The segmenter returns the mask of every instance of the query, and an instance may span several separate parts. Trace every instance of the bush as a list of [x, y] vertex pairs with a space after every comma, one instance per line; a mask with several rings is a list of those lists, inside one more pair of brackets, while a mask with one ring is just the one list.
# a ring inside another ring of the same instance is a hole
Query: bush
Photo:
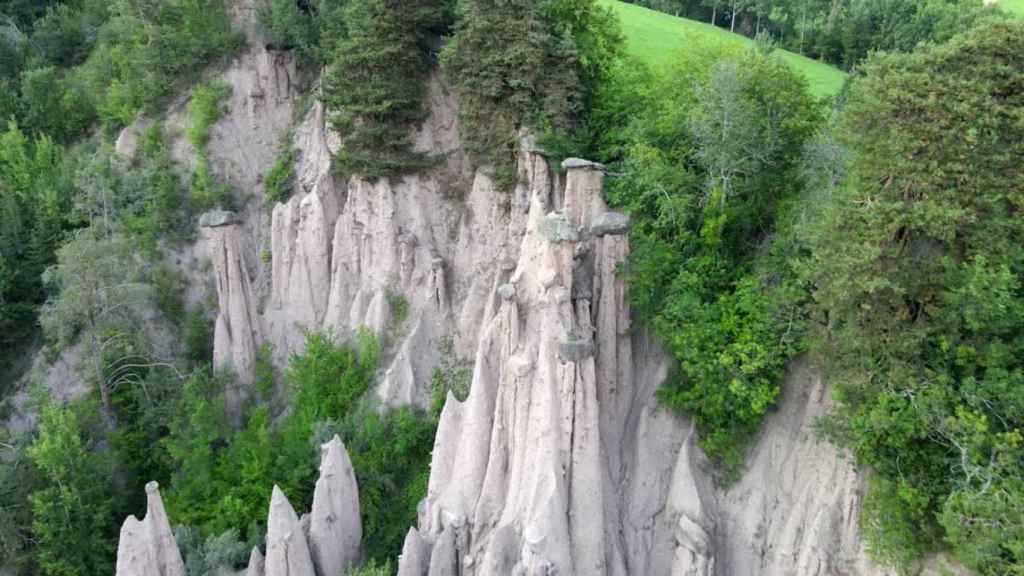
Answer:
[[297, 151], [293, 148], [288, 148], [286, 152], [279, 155], [275, 163], [265, 175], [263, 179], [265, 191], [264, 203], [268, 206], [272, 206], [277, 203], [284, 203], [288, 201], [293, 193], [293, 188], [295, 184], [295, 163], [297, 159]]
[[189, 120], [189, 125], [186, 131], [186, 136], [198, 153], [204, 153], [210, 137], [210, 129], [216, 122], [222, 118], [225, 111], [222, 105], [223, 100], [229, 97], [232, 91], [231, 85], [223, 81], [217, 81], [197, 86], [193, 89], [192, 96], [188, 106]]
[[[773, 57], [755, 53], [708, 51], [679, 62], [662, 77], [649, 77], [652, 85], [637, 88], [645, 108], [636, 108], [613, 94], [590, 114], [595, 117], [621, 117], [625, 113], [637, 115], [619, 137], [604, 136], [610, 153], [625, 152], [624, 160], [614, 169], [623, 175], [608, 182], [609, 202], [632, 213], [631, 254], [626, 271], [634, 309], [648, 321], [678, 362], [678, 369], [658, 394], [662, 404], [693, 415], [702, 433], [702, 445], [711, 457], [723, 464], [726, 479], [734, 479], [742, 463], [745, 447], [780, 393], [779, 385], [787, 360], [803, 349], [803, 293], [788, 262], [790, 247], [787, 217], [800, 190], [799, 166], [804, 145], [821, 119], [819, 109], [807, 92], [806, 82]], [[747, 119], [741, 128], [716, 121], [723, 116]]]
[[101, 466], [99, 457], [85, 441], [77, 412], [67, 409], [53, 401], [48, 401], [39, 412], [39, 435], [28, 450], [29, 457], [40, 471], [44, 487], [32, 493], [30, 499], [33, 516], [32, 528], [37, 548], [37, 562], [45, 573], [90, 576], [108, 575], [114, 569], [114, 521], [110, 507], [112, 501], [111, 488], [105, 481], [110, 476]]
[[300, 2], [293, 0], [270, 0], [268, 4], [261, 7], [258, 13], [259, 19], [269, 38], [270, 43], [277, 49], [292, 49], [306, 62], [315, 62], [318, 56], [319, 36], [319, 28], [311, 8], [304, 9], [299, 6]]
[[22, 117], [26, 127], [34, 132], [47, 134], [59, 141], [67, 142], [81, 135], [92, 122], [96, 115], [89, 101], [79, 88], [60, 78], [55, 68], [48, 67], [27, 70], [21, 74], [21, 83]]
[[349, 452], [357, 478], [363, 529], [363, 544], [366, 557], [383, 563], [395, 557], [401, 550], [408, 527], [416, 524], [418, 503], [426, 496], [429, 477], [429, 466], [437, 422], [425, 415], [404, 408], [392, 411], [383, 416], [372, 410], [354, 412], [345, 416], [339, 424], [341, 435]]
[[140, 111], [155, 112], [162, 106], [175, 87], [181, 87], [195, 80], [205, 65], [217, 57], [231, 54], [242, 46], [242, 37], [231, 30], [230, 20], [223, 0], [191, 0], [172, 3], [138, 4], [129, 0], [117, 0], [110, 8], [110, 19], [99, 32], [100, 41], [83, 65], [74, 72], [75, 81], [86, 87], [87, 92], [95, 97], [96, 107], [105, 126], [111, 132], [133, 121]]
[[453, 393], [457, 400], [463, 401], [468, 397], [472, 382], [472, 365], [461, 362], [456, 358], [452, 339], [448, 338], [441, 341], [439, 348], [441, 358], [438, 366], [432, 375], [430, 387], [431, 397], [431, 414], [435, 419], [439, 417], [443, 409], [449, 391]]
[[371, 560], [359, 568], [351, 568], [345, 572], [343, 576], [391, 576], [394, 572], [390, 559], [378, 565], [376, 560]]

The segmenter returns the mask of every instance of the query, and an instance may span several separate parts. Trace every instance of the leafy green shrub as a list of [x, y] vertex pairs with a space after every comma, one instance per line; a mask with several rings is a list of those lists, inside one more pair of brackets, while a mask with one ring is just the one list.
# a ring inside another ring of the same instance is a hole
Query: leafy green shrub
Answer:
[[261, 400], [265, 403], [269, 402], [273, 399], [276, 386], [276, 375], [273, 363], [273, 346], [268, 341], [262, 344], [257, 352], [254, 370], [255, 374], [255, 380], [254, 384]]
[[319, 27], [314, 17], [312, 8], [300, 9], [300, 2], [293, 0], [270, 0], [268, 4], [261, 7], [258, 12], [259, 19], [269, 38], [270, 43], [277, 49], [293, 49], [303, 60], [314, 63], [318, 55], [319, 37]]
[[394, 572], [390, 559], [382, 563], [378, 564], [376, 560], [371, 560], [359, 568], [351, 568], [346, 571], [343, 576], [391, 576]]
[[29, 495], [42, 487], [39, 471], [32, 463], [26, 451], [28, 440], [3, 428], [0, 432], [0, 562], [24, 573], [33, 573], [35, 556], [33, 546], [32, 523], [32, 510], [29, 504]]
[[185, 345], [186, 357], [192, 367], [207, 365], [212, 361], [213, 341], [213, 327], [204, 310], [199, 308], [186, 312], [183, 321], [183, 338]]
[[401, 551], [405, 535], [409, 527], [415, 524], [417, 505], [426, 496], [436, 421], [424, 415], [402, 407], [383, 416], [372, 410], [349, 413], [339, 424], [341, 435], [349, 452], [357, 478], [363, 529], [363, 543], [366, 557], [379, 562], [387, 562]]
[[225, 111], [221, 103], [231, 95], [232, 90], [231, 85], [223, 81], [216, 81], [200, 85], [193, 89], [192, 97], [188, 106], [189, 124], [186, 130], [186, 135], [189, 141], [196, 150], [201, 152], [205, 150], [210, 138], [210, 129], [216, 122], [222, 118]]
[[140, 4], [126, 0], [118, 0], [111, 5], [109, 19], [99, 33], [100, 41], [84, 63], [75, 70], [75, 80], [86, 88], [87, 92], [95, 96], [97, 109], [106, 127], [111, 131], [128, 124], [143, 110], [155, 112], [175, 89], [192, 82], [206, 64], [215, 58], [233, 53], [242, 45], [242, 36], [231, 30], [230, 20], [223, 0], [193, 0], [171, 3]]
[[397, 329], [402, 327], [408, 318], [409, 312], [409, 303], [402, 294], [390, 291], [388, 291], [386, 295], [388, 306], [391, 312], [393, 327]]
[[245, 567], [252, 549], [259, 544], [258, 534], [249, 538], [248, 541], [242, 540], [238, 530], [230, 529], [219, 535], [204, 537], [198, 530], [183, 526], [175, 526], [174, 536], [183, 557], [186, 573], [190, 576], [217, 576], [232, 573]]
[[285, 152], [279, 155], [275, 163], [265, 175], [263, 179], [265, 191], [264, 202], [267, 206], [272, 206], [277, 203], [285, 203], [291, 197], [295, 183], [295, 163], [297, 159], [297, 152], [294, 148], [290, 148]]
[[455, 355], [453, 342], [451, 338], [446, 338], [438, 345], [441, 356], [439, 364], [432, 375], [430, 387], [431, 397], [431, 415], [435, 418], [439, 417], [443, 409], [449, 390], [460, 401], [464, 401], [468, 397], [472, 381], [472, 365], [460, 362]]
[[114, 566], [114, 525], [110, 507], [112, 499], [108, 472], [102, 468], [98, 454], [86, 443], [77, 411], [66, 409], [52, 400], [44, 404], [39, 414], [39, 435], [28, 449], [28, 455], [39, 470], [44, 486], [33, 492], [30, 498], [33, 516], [32, 528], [37, 550], [36, 562], [44, 572], [52, 574], [79, 574], [85, 576], [95, 576], [112, 573]]
[[22, 117], [26, 127], [35, 132], [48, 134], [58, 141], [67, 142], [82, 134], [95, 118], [95, 112], [90, 102], [78, 87], [71, 85], [59, 76], [57, 70], [51, 67], [29, 69], [22, 73], [21, 81]]
[[[800, 190], [799, 167], [804, 145], [820, 121], [820, 111], [807, 92], [806, 82], [775, 58], [755, 53], [706, 52], [680, 62], [661, 77], [647, 76], [652, 84], [636, 89], [645, 108], [637, 108], [617, 95], [597, 100], [609, 110], [595, 109], [591, 115], [611, 118], [632, 115], [631, 126], [619, 137], [604, 136], [602, 147], [612, 154], [625, 153], [615, 169], [623, 176], [607, 182], [610, 202], [632, 213], [631, 254], [626, 270], [633, 306], [651, 325], [678, 362], [677, 370], [658, 394], [662, 404], [693, 415], [702, 433], [702, 447], [723, 465], [726, 480], [734, 478], [742, 463], [744, 448], [779, 395], [779, 382], [788, 359], [803, 348], [802, 292], [788, 263], [786, 216]], [[741, 128], [716, 121], [726, 116], [746, 119]]]
[[203, 212], [218, 207], [230, 210], [232, 203], [232, 195], [230, 187], [217, 179], [211, 170], [209, 162], [204, 153], [197, 157], [195, 170], [192, 175], [190, 186], [190, 202], [195, 212]]

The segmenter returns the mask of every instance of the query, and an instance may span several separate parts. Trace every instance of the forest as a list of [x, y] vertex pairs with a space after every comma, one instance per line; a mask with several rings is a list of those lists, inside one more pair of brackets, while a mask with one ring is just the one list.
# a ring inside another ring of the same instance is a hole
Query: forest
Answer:
[[[632, 217], [627, 278], [633, 310], [673, 360], [674, 369], [657, 393], [660, 405], [693, 420], [722, 485], [742, 477], [746, 451], [779, 399], [786, 366], [803, 354], [822, 364], [836, 404], [815, 430], [870, 474], [860, 522], [871, 559], [906, 574], [940, 551], [982, 575], [1024, 574], [1024, 223], [1024, 20], [976, 0], [700, 0], [648, 0], [638, 5], [710, 23], [756, 40], [751, 49], [700, 44], [656, 66], [629, 55], [616, 13], [599, 0], [260, 0], [259, 31], [273, 49], [291, 54], [341, 142], [331, 167], [338, 177], [374, 181], [429, 170], [442, 161], [413, 146], [412, 130], [426, 119], [427, 80], [437, 71], [458, 98], [461, 146], [506, 191], [517, 183], [516, 156], [523, 131], [533, 133], [553, 164], [569, 156], [607, 164], [606, 202]], [[473, 374], [446, 350], [430, 384], [431, 408], [378, 411], [372, 393], [388, 335], [364, 331], [345, 342], [324, 331], [308, 333], [303, 351], [276, 368], [269, 345], [258, 352], [254, 395], [237, 415], [224, 408], [237, 377], [212, 365], [216, 299], [193, 302], [170, 255], [195, 240], [198, 218], [212, 208], [241, 208], [247, 198], [213, 171], [205, 150], [232, 88], [215, 75], [246, 46], [226, 0], [0, 0], [0, 422], [11, 415], [13, 394], [27, 387], [36, 416], [33, 430], [0, 429], [0, 573], [57, 576], [112, 574], [121, 519], [144, 508], [144, 484], [159, 481], [190, 576], [241, 569], [264, 535], [266, 502], [272, 486], [280, 485], [299, 508], [312, 500], [320, 444], [337, 433], [349, 448], [359, 482], [367, 575], [390, 574], [425, 493], [439, 415], [449, 391], [464, 399]], [[34, 355], [53, 361], [72, 351], [88, 391], [72, 401], [52, 397], [32, 367]], [[817, 98], [808, 79], [778, 56], [783, 48], [830, 64], [850, 74], [838, 94]], [[284, 147], [276, 163], [262, 167], [266, 210], [294, 193], [295, 151]], [[185, 102], [192, 168], [175, 163], [165, 122], [173, 102]], [[141, 116], [151, 119], [133, 160], [113, 151], [118, 133]]]

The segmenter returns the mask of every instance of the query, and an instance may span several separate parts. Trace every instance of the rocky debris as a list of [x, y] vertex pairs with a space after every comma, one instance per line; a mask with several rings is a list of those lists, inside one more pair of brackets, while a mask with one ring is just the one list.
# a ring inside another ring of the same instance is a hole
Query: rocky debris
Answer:
[[561, 165], [562, 169], [566, 171], [579, 169], [603, 171], [607, 168], [603, 164], [578, 158], [566, 158]]
[[199, 226], [203, 228], [214, 228], [238, 224], [241, 222], [234, 212], [223, 210], [212, 210], [201, 215], [199, 221]]
[[558, 243], [574, 242], [578, 240], [579, 236], [577, 229], [571, 220], [564, 214], [558, 212], [554, 212], [545, 216], [540, 224], [539, 231], [544, 238], [551, 242]]
[[319, 575], [340, 574], [357, 564], [360, 558], [360, 547], [362, 532], [357, 483], [352, 465], [344, 445], [336, 434], [329, 443], [322, 445], [322, 458], [319, 478], [316, 484], [310, 517], [309, 542], [313, 560]]
[[590, 227], [590, 231], [591, 235], [595, 236], [616, 235], [628, 233], [630, 225], [630, 217], [622, 213], [610, 211], [595, 217]]
[[269, 511], [267, 526], [267, 550], [265, 564], [265, 576], [316, 576], [308, 544], [297, 515], [287, 498], [278, 487], [274, 485]]
[[428, 576], [428, 572], [430, 559], [430, 548], [428, 543], [426, 543], [415, 528], [410, 528], [404, 541], [402, 552], [400, 556], [399, 565], [398, 576]]
[[245, 572], [245, 576], [265, 576], [265, 560], [258, 547], [254, 547], [250, 555], [250, 558]]
[[159, 492], [159, 485], [155, 482], [151, 482], [146, 485], [147, 501], [147, 513], [141, 522], [131, 515], [124, 522], [120, 534], [116, 567], [116, 576], [185, 576], [185, 567], [172, 532]]

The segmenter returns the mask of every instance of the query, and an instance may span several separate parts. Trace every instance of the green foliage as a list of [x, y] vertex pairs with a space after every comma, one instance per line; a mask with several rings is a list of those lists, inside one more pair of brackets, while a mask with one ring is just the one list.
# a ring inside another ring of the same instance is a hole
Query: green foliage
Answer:
[[200, 153], [204, 153], [210, 137], [210, 129], [224, 114], [225, 110], [222, 104], [224, 100], [230, 96], [232, 91], [231, 85], [224, 81], [216, 81], [196, 86], [193, 90], [191, 99], [188, 106], [189, 124], [186, 130], [186, 136], [193, 147]]
[[31, 44], [42, 60], [52, 65], [67, 68], [81, 63], [86, 57], [96, 41], [98, 30], [109, 15], [104, 2], [97, 0], [84, 0], [77, 2], [58, 4], [49, 8], [44, 16], [34, 23], [31, 38]]
[[472, 382], [472, 366], [459, 361], [455, 354], [453, 341], [450, 337], [441, 341], [439, 348], [441, 356], [438, 366], [432, 375], [430, 387], [431, 397], [431, 416], [438, 419], [444, 407], [449, 391], [453, 394], [458, 401], [464, 401], [468, 397]]
[[186, 358], [193, 367], [204, 366], [212, 361], [213, 343], [213, 326], [205, 311], [200, 308], [186, 312], [183, 322], [183, 337], [186, 353]]
[[99, 32], [100, 41], [83, 65], [76, 69], [74, 76], [94, 96], [101, 120], [110, 129], [116, 129], [133, 121], [139, 111], [154, 111], [164, 103], [174, 88], [193, 81], [206, 63], [219, 56], [228, 55], [241, 47], [241, 37], [231, 30], [229, 18], [223, 0], [188, 0], [170, 3], [153, 3], [136, 0], [116, 0], [110, 7], [110, 19]]
[[[1020, 563], [1019, 489], [1024, 461], [1019, 447], [1024, 410], [1021, 327], [1024, 323], [1020, 207], [1024, 202], [1024, 167], [1019, 160], [1024, 139], [1024, 70], [1017, 55], [1024, 51], [1024, 23], [1003, 23], [977, 29], [947, 44], [906, 55], [877, 55], [868, 60], [846, 103], [837, 141], [849, 150], [848, 176], [837, 186], [825, 186], [806, 202], [820, 208], [800, 231], [807, 255], [800, 270], [813, 290], [813, 309], [821, 329], [818, 339], [840, 402], [830, 426], [861, 463], [879, 475], [874, 499], [899, 500], [900, 515], [879, 505], [869, 517], [868, 536], [881, 559], [903, 564], [946, 539], [962, 562], [983, 574], [1010, 574]], [[890, 548], [905, 543], [903, 553], [894, 557]]]
[[379, 564], [376, 560], [371, 560], [358, 568], [351, 568], [346, 571], [343, 576], [390, 576], [395, 572], [390, 559]]
[[354, 409], [356, 403], [370, 387], [380, 351], [380, 346], [373, 334], [361, 330], [356, 350], [336, 345], [331, 335], [322, 333], [307, 334], [304, 353], [291, 358], [285, 375], [290, 412], [287, 421], [282, 424], [280, 455], [282, 478], [278, 483], [293, 502], [310, 504], [317, 465], [318, 444], [312, 441], [315, 425], [323, 421], [340, 419]]
[[203, 212], [217, 207], [230, 208], [232, 201], [232, 191], [228, 185], [218, 180], [211, 170], [209, 161], [204, 152], [197, 154], [196, 165], [190, 183], [190, 202], [195, 212]]
[[0, 564], [28, 572], [32, 572], [34, 557], [32, 527], [32, 510], [28, 495], [42, 487], [39, 472], [33, 465], [26, 451], [28, 442], [25, 438], [13, 435], [6, 430], [0, 430]]
[[21, 117], [26, 127], [34, 132], [47, 134], [60, 141], [69, 141], [86, 130], [94, 119], [95, 113], [90, 102], [80, 89], [69, 84], [67, 80], [60, 77], [56, 69], [49, 67], [26, 70], [21, 77], [21, 97], [23, 104], [21, 111]]
[[259, 19], [269, 38], [271, 44], [278, 49], [294, 49], [303, 60], [310, 62], [315, 61], [318, 55], [319, 39], [319, 27], [311, 8], [304, 9], [299, 6], [300, 2], [293, 0], [270, 0], [258, 12]]
[[255, 537], [246, 541], [241, 540], [239, 531], [232, 529], [218, 535], [204, 538], [198, 530], [180, 526], [175, 528], [175, 538], [184, 559], [186, 573], [190, 576], [218, 576], [231, 573], [245, 567], [252, 549], [260, 543]]
[[387, 303], [391, 313], [393, 328], [400, 329], [408, 318], [409, 312], [409, 304], [402, 294], [394, 292], [388, 291], [386, 295]]
[[[199, 532], [190, 536], [188, 548], [197, 548], [204, 539], [235, 530], [251, 539], [261, 535], [271, 488], [276, 484], [285, 492], [296, 509], [309, 509], [316, 480], [320, 442], [337, 432], [346, 443], [359, 483], [365, 547], [368, 557], [382, 563], [399, 553], [407, 527], [415, 522], [417, 504], [425, 496], [436, 420], [405, 409], [382, 415], [359, 399], [365, 396], [376, 368], [379, 345], [371, 334], [363, 332], [357, 338], [355, 349], [337, 345], [328, 334], [308, 333], [303, 353], [292, 357], [285, 375], [288, 405], [280, 424], [273, 425], [266, 405], [248, 408], [243, 429], [234, 432], [224, 408], [225, 387], [232, 384], [225, 376], [200, 372], [185, 383], [178, 405], [171, 411], [170, 435], [162, 442], [173, 464], [173, 476], [165, 496], [169, 514], [178, 522], [190, 525]], [[196, 558], [209, 556], [198, 552]]]
[[292, 357], [286, 374], [288, 409], [283, 422], [274, 427], [267, 406], [252, 406], [245, 412], [243, 429], [234, 431], [224, 403], [227, 387], [235, 385], [228, 376], [201, 372], [186, 382], [164, 443], [175, 469], [166, 497], [168, 509], [177, 522], [195, 527], [206, 537], [219, 535], [233, 527], [252, 538], [265, 523], [267, 502], [273, 486], [278, 484], [298, 509], [309, 508], [318, 464], [319, 446], [314, 437], [314, 427], [318, 422], [341, 419], [354, 410], [355, 404], [368, 388], [376, 365], [379, 347], [372, 336], [363, 334], [356, 350], [336, 345], [327, 334], [312, 333], [307, 336], [304, 353]]
[[61, 241], [72, 203], [74, 160], [47, 136], [29, 138], [12, 122], [5, 132], [0, 133], [0, 254], [7, 268], [0, 319], [0, 350], [14, 354], [32, 335], [36, 321], [36, 309], [45, 296], [41, 280], [42, 272], [55, 262], [55, 251]]
[[512, 1], [476, 0], [458, 0], [455, 32], [443, 50], [442, 65], [447, 77], [459, 96], [460, 127], [463, 145], [478, 162], [495, 167], [498, 182], [507, 186], [515, 177], [514, 155], [520, 129], [527, 127], [564, 135], [572, 132], [591, 92], [613, 63], [618, 53], [620, 38], [617, 21], [611, 13], [591, 0], [516, 0]]
[[191, 203], [196, 211], [202, 212], [218, 206], [227, 207], [230, 201], [231, 191], [227, 185], [217, 180], [211, 170], [207, 149], [211, 127], [226, 113], [221, 102], [231, 94], [231, 86], [222, 80], [198, 86], [193, 90], [192, 97], [188, 107], [189, 125], [185, 133], [196, 154], [196, 165], [191, 182]]
[[[616, 135], [605, 134], [596, 144], [610, 156], [625, 155], [615, 169], [623, 175], [609, 182], [609, 200], [632, 213], [631, 255], [626, 272], [634, 307], [653, 327], [678, 362], [678, 370], [658, 395], [664, 405], [691, 413], [701, 429], [703, 448], [723, 465], [728, 478], [738, 472], [745, 445], [779, 394], [778, 383], [788, 359], [802, 349], [803, 319], [799, 308], [803, 295], [787, 263], [787, 213], [800, 188], [799, 168], [803, 147], [822, 117], [803, 80], [773, 55], [704, 51], [680, 62], [663, 77], [628, 71], [627, 78], [648, 78], [649, 85], [637, 87], [639, 104], [630, 103], [613, 80], [608, 92], [598, 91], [597, 106], [590, 115], [606, 125], [628, 118], [630, 126]], [[743, 120], [740, 126], [719, 121], [726, 115]]]
[[871, 556], [905, 573], [911, 570], [917, 560], [935, 547], [934, 533], [922, 529], [933, 525], [927, 509], [927, 498], [904, 481], [872, 476], [869, 481], [867, 494], [862, 505], [861, 518], [866, 549]]
[[273, 363], [273, 346], [268, 341], [262, 344], [257, 352], [254, 371], [255, 373], [255, 380], [254, 384], [260, 398], [264, 403], [268, 403], [273, 400], [276, 387], [276, 375]]
[[33, 492], [30, 498], [33, 515], [33, 532], [37, 548], [37, 563], [46, 574], [61, 576], [84, 576], [108, 574], [113, 570], [114, 542], [110, 487], [98, 456], [86, 442], [76, 413], [50, 400], [40, 410], [38, 436], [28, 450], [28, 455], [40, 472], [44, 487]]
[[297, 150], [289, 147], [284, 153], [280, 154], [271, 169], [264, 175], [263, 180], [265, 190], [264, 195], [264, 205], [270, 206], [288, 201], [292, 194], [295, 184], [295, 163], [297, 159]]
[[367, 558], [384, 563], [401, 551], [407, 528], [415, 524], [417, 505], [426, 495], [429, 476], [430, 455], [433, 445], [436, 421], [404, 408], [390, 412], [383, 416], [372, 410], [351, 413], [340, 422], [341, 435], [348, 449], [357, 478], [363, 529], [363, 545]]
[[401, 4], [385, 0], [351, 0], [345, 4], [343, 11], [347, 33], [333, 48], [320, 96], [331, 112], [331, 125], [341, 137], [341, 147], [335, 159], [335, 169], [344, 174], [357, 174], [373, 179], [405, 173], [427, 166], [430, 161], [422, 154], [412, 150], [411, 129], [423, 120], [426, 114], [423, 105], [427, 75], [430, 69], [429, 37], [443, 31], [447, 21], [447, 0], [418, 0]]

